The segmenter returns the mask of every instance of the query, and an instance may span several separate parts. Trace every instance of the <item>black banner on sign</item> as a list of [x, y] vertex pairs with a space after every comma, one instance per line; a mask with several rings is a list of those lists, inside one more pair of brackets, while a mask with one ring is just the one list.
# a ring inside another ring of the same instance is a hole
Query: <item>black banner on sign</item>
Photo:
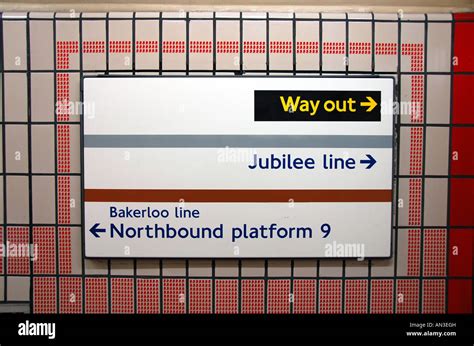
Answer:
[[344, 122], [353, 121], [376, 122], [381, 120], [381, 91], [299, 91], [255, 90], [254, 95], [254, 121], [339, 121]]

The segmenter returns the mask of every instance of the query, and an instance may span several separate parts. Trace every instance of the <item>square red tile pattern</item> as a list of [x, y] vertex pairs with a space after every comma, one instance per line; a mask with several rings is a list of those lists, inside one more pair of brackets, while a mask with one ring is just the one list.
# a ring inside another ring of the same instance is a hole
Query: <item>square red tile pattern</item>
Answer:
[[212, 313], [212, 283], [210, 279], [189, 279], [189, 313], [207, 314]]
[[82, 303], [82, 278], [78, 277], [59, 277], [59, 295], [60, 293], [59, 311], [61, 313], [65, 313], [78, 314], [82, 313], [83, 304]]
[[72, 274], [72, 245], [71, 240], [72, 232], [80, 232], [80, 229], [76, 229], [75, 231], [68, 227], [59, 227], [58, 230], [59, 254], [59, 274]]
[[427, 314], [440, 314], [445, 312], [445, 295], [446, 280], [442, 279], [426, 280], [426, 278], [423, 282], [423, 290], [422, 313]]
[[406, 313], [419, 313], [419, 300], [420, 280], [416, 279], [402, 279], [396, 281], [396, 312], [401, 314]]
[[[81, 314], [83, 310], [82, 297], [82, 277], [61, 277], [59, 281], [59, 313]], [[33, 309], [34, 313], [56, 313], [58, 308], [56, 297], [56, 277], [34, 277], [33, 282], [34, 305]], [[134, 278], [111, 278], [111, 313], [133, 313], [134, 301]], [[85, 282], [85, 313], [108, 313], [107, 295], [108, 285], [108, 278], [89, 278]], [[137, 313], [160, 313], [160, 279], [137, 279]], [[445, 313], [446, 279], [424, 279], [423, 284], [422, 313]], [[419, 279], [401, 279], [397, 283], [396, 313], [419, 313]], [[367, 313], [368, 287], [368, 280], [348, 279], [345, 283], [345, 313]], [[448, 287], [449, 295], [449, 313], [469, 313], [472, 309], [470, 304], [471, 300], [472, 280], [465, 280], [450, 279]], [[371, 300], [370, 313], [393, 313], [393, 280], [376, 279], [371, 282]], [[216, 280], [216, 313], [238, 313], [238, 280]], [[264, 313], [264, 280], [242, 280], [242, 313]], [[268, 313], [290, 313], [290, 280], [268, 280]], [[190, 280], [190, 313], [211, 313], [211, 281], [207, 279]], [[340, 313], [342, 280], [323, 280], [320, 281], [320, 313]], [[315, 294], [316, 280], [294, 280], [295, 313], [315, 313]], [[168, 298], [169, 304], [167, 312], [182, 312], [185, 305], [179, 298], [184, 287], [183, 279], [164, 279], [166, 290], [172, 296], [178, 294], [177, 303], [173, 303], [173, 299]]]
[[137, 313], [142, 314], [153, 314], [160, 313], [160, 279], [137, 279]]
[[239, 312], [238, 302], [239, 300], [239, 281], [236, 279], [215, 279], [215, 313], [220, 314], [235, 314]]
[[[22, 275], [30, 275], [30, 260], [29, 253], [24, 251], [28, 251], [30, 243], [29, 231], [29, 227], [7, 227], [6, 236], [6, 240], [9, 246], [8, 247], [9, 254], [7, 264], [7, 274]], [[13, 255], [10, 250], [15, 250], [16, 253]]]
[[186, 313], [186, 279], [163, 279], [163, 313], [178, 314]]
[[264, 298], [265, 290], [265, 281], [261, 279], [248, 280], [246, 279], [241, 281], [241, 305], [242, 313], [248, 313], [261, 314], [265, 312]]
[[134, 313], [134, 278], [111, 278], [111, 312], [114, 313], [129, 314]]
[[368, 280], [356, 280], [350, 279], [345, 281], [345, 313], [353, 314], [367, 313], [368, 303]]
[[108, 278], [86, 278], [85, 285], [85, 313], [108, 313]]
[[445, 276], [446, 272], [446, 260], [447, 238], [447, 231], [443, 229], [425, 229], [423, 233], [424, 238], [423, 247], [423, 275], [426, 277]]
[[319, 280], [319, 313], [342, 313], [342, 280]]
[[56, 242], [55, 235], [56, 235], [54, 227], [33, 227], [33, 242], [37, 247], [37, 254], [38, 258], [33, 262], [33, 274], [56, 274]]
[[407, 270], [407, 276], [416, 276], [420, 275], [421, 251], [421, 229], [410, 229], [405, 232], [408, 232], [408, 239]]
[[291, 283], [290, 280], [283, 279], [285, 280], [268, 280], [267, 285], [267, 312], [273, 314], [283, 314], [290, 313], [290, 301], [292, 300], [292, 296], [290, 296], [290, 287]]
[[52, 277], [33, 277], [33, 313], [44, 314], [57, 313], [56, 278]]
[[390, 279], [373, 279], [371, 282], [371, 300], [370, 313], [380, 314], [385, 313], [393, 313], [393, 291], [394, 281]]
[[293, 307], [293, 312], [299, 314], [311, 314], [316, 313], [316, 280], [306, 279], [296, 279], [293, 283], [293, 298], [294, 302]]

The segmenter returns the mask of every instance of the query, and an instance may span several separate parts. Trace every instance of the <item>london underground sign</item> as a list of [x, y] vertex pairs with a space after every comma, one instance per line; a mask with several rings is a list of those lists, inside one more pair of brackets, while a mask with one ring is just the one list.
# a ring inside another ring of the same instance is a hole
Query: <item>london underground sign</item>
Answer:
[[393, 137], [393, 78], [283, 77], [118, 77], [84, 77], [83, 82], [84, 117], [83, 122], [83, 231], [86, 257], [109, 258], [258, 258], [389, 257], [391, 252]]

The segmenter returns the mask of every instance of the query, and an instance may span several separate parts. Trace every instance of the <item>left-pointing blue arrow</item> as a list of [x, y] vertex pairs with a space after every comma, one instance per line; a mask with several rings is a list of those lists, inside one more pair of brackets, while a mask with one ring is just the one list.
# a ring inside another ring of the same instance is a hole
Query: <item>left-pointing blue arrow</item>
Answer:
[[100, 233], [102, 233], [106, 232], [106, 229], [104, 228], [99, 228], [100, 224], [98, 223], [96, 223], [91, 229], [90, 227], [90, 231], [96, 238], [100, 238]]

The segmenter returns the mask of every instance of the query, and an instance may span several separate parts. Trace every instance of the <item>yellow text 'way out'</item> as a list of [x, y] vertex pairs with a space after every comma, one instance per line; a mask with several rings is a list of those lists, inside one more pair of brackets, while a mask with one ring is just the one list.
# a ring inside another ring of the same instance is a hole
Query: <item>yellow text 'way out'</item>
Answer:
[[[280, 100], [283, 110], [290, 113], [297, 112], [306, 113], [311, 116], [315, 116], [320, 108], [321, 106], [327, 113], [334, 112], [344, 113], [347, 112], [357, 112], [357, 101], [350, 97], [348, 99], [338, 100], [333, 100], [329, 99], [323, 101], [319, 99], [306, 99], [299, 96], [294, 97], [292, 96], [285, 97], [280, 95]], [[360, 107], [367, 107], [365, 112], [370, 112], [377, 106], [377, 102], [371, 97], [367, 95], [365, 102], [360, 102]]]

